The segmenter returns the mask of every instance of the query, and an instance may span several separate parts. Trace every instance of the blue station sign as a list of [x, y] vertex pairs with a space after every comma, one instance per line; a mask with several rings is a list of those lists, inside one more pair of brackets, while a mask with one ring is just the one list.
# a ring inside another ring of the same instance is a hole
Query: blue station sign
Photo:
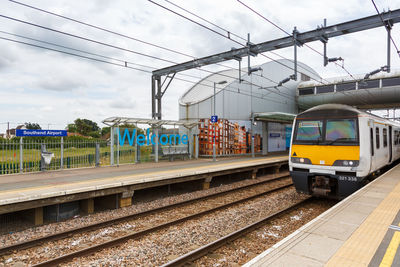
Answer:
[[214, 115], [212, 116], [211, 117], [211, 123], [217, 123], [218, 121], [218, 116]]
[[42, 137], [46, 136], [59, 137], [67, 136], [67, 130], [36, 130], [20, 129], [16, 129], [16, 136], [21, 137]]

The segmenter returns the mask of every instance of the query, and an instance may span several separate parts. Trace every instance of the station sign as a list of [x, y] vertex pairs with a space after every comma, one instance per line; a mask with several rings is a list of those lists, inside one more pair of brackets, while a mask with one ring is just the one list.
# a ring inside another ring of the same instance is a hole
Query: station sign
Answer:
[[218, 121], [218, 116], [216, 115], [212, 116], [211, 117], [211, 122], [213, 123], [217, 123]]
[[62, 137], [67, 136], [67, 130], [40, 130], [22, 129], [16, 129], [16, 136], [19, 137], [44, 137], [48, 136], [55, 137]]
[[279, 133], [271, 133], [268, 135], [272, 138], [276, 138], [281, 136], [281, 134]]

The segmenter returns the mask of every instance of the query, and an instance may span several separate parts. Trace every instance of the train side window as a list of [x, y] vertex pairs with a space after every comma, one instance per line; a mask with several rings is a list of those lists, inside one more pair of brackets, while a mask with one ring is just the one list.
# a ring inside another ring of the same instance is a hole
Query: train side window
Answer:
[[371, 152], [371, 156], [374, 156], [374, 151], [373, 136], [373, 128], [370, 128], [370, 142]]
[[398, 132], [396, 129], [394, 132], [394, 145], [397, 145], [398, 143], [398, 138], [397, 140], [398, 136]]
[[379, 129], [380, 128], [376, 127], [376, 147], [378, 150], [380, 146], [380, 142]]
[[383, 147], [387, 147], [387, 130], [385, 127], [383, 130]]
[[397, 145], [400, 145], [400, 131], [397, 131], [396, 139], [397, 141]]

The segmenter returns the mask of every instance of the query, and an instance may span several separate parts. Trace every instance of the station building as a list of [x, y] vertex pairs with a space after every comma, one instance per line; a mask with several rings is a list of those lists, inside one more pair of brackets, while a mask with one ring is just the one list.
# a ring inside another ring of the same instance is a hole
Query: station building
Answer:
[[[294, 64], [291, 60], [283, 59], [269, 62], [253, 68], [254, 72], [249, 75], [246, 68], [241, 71], [237, 69], [229, 69], [214, 73], [204, 78], [186, 91], [179, 99], [179, 120], [197, 120], [201, 123], [191, 132], [198, 135], [199, 155], [213, 155], [213, 138], [215, 134], [216, 155], [245, 154], [250, 154], [252, 133], [254, 140], [254, 153], [264, 155], [269, 152], [284, 151], [289, 148], [292, 120], [299, 110], [297, 102], [297, 89], [300, 83], [312, 79], [320, 81], [321, 77], [310, 67], [298, 61], [298, 74], [297, 81], [291, 80], [278, 87], [278, 83], [293, 74]], [[218, 115], [218, 123], [211, 123], [211, 115]]]

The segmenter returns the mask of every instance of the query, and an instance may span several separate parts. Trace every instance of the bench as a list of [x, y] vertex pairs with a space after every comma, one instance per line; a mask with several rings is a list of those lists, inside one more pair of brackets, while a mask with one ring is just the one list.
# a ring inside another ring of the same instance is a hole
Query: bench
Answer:
[[168, 156], [170, 161], [173, 161], [175, 156], [183, 156], [183, 159], [185, 156], [189, 156], [188, 146], [163, 146], [162, 148], [162, 152], [164, 156]]

